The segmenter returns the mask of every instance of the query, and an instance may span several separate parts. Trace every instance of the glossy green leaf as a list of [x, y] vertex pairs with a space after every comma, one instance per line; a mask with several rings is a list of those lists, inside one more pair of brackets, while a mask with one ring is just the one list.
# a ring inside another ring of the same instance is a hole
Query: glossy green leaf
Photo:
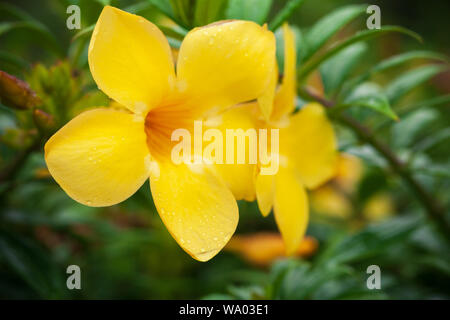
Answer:
[[344, 94], [350, 90], [357, 85], [365, 81], [374, 75], [403, 64], [409, 62], [413, 60], [422, 59], [427, 59], [436, 60], [447, 61], [447, 57], [441, 54], [435, 52], [429, 51], [421, 51], [417, 50], [396, 55], [382, 61], [362, 74], [348, 81], [344, 86], [343, 90]]
[[319, 50], [332, 36], [344, 26], [359, 16], [365, 13], [367, 5], [351, 5], [349, 6], [341, 7], [330, 13], [316, 22], [306, 34], [305, 39], [307, 45], [306, 48], [302, 54], [302, 60], [306, 60]]
[[304, 79], [314, 70], [327, 60], [334, 56], [344, 49], [356, 43], [369, 40], [382, 35], [393, 32], [398, 32], [412, 37], [420, 41], [421, 41], [421, 37], [414, 32], [402, 27], [394, 26], [384, 26], [383, 28], [379, 29], [368, 30], [362, 31], [349, 38], [346, 39], [336, 44], [326, 52], [322, 55], [316, 56], [308, 60], [304, 65], [300, 67], [299, 72], [299, 79]]
[[416, 216], [406, 216], [389, 220], [383, 223], [372, 225], [359, 232], [359, 233], [342, 238], [338, 243], [326, 249], [320, 257], [318, 263], [322, 263], [332, 265], [355, 262], [377, 255], [390, 246], [396, 244], [400, 244], [411, 236], [412, 232], [418, 228], [424, 223], [423, 218]]
[[269, 24], [269, 29], [273, 31], [277, 30], [281, 25], [289, 19], [289, 18], [295, 11], [304, 1], [305, 0], [289, 0], [286, 5], [282, 8]]
[[353, 45], [348, 47], [333, 57], [328, 60], [320, 66], [320, 71], [324, 87], [326, 93], [329, 94], [337, 90], [342, 84], [344, 80], [345, 80], [360, 61], [362, 59], [368, 48], [366, 43], [357, 43]]
[[[256, 22], [260, 24], [267, 22], [267, 17], [272, 4], [272, 0], [228, 0], [228, 6], [226, 12], [226, 19], [235, 19], [248, 20]], [[221, 2], [220, 0], [216, 2]]]
[[385, 91], [391, 103], [395, 103], [402, 97], [410, 91], [448, 68], [447, 66], [437, 65], [427, 65], [412, 70], [405, 73], [401, 75], [388, 84]]
[[409, 146], [415, 142], [418, 136], [423, 130], [432, 125], [433, 122], [437, 120], [439, 116], [438, 112], [432, 109], [420, 109], [404, 117], [397, 123], [393, 126], [391, 130], [392, 134], [392, 141], [393, 145], [397, 148], [404, 148]]
[[227, 4], [227, 0], [197, 0], [195, 4], [194, 21], [194, 26], [201, 26], [206, 25], [215, 21], [222, 19], [222, 14], [223, 10]]
[[369, 108], [382, 114], [392, 119], [397, 120], [398, 118], [390, 106], [389, 101], [386, 95], [382, 92], [380, 87], [373, 83], [364, 83], [355, 89], [345, 100], [345, 101], [337, 106], [337, 109], [345, 109], [351, 107], [360, 107]]

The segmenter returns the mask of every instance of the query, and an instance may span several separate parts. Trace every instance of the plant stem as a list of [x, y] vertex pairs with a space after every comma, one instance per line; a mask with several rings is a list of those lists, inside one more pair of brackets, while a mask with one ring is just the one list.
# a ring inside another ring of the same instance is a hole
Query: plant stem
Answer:
[[[430, 219], [435, 221], [446, 237], [450, 237], [450, 224], [445, 218], [445, 211], [443, 208], [420, 183], [412, 174], [405, 163], [400, 160], [388, 146], [376, 138], [371, 130], [356, 120], [344, 114], [339, 114], [334, 117], [343, 124], [353, 130], [361, 140], [369, 144], [381, 154], [388, 162], [393, 170], [407, 183], [410, 188], [416, 195], [418, 199], [426, 210]], [[326, 107], [331, 108], [335, 106], [334, 102], [328, 100], [315, 94], [315, 93], [307, 88], [301, 88], [301, 91], [304, 95], [317, 101]]]

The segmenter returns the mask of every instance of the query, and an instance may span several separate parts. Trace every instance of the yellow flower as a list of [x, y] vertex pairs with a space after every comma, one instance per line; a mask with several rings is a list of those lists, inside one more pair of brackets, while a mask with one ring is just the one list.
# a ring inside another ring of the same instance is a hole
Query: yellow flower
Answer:
[[182, 248], [197, 260], [206, 261], [218, 253], [228, 241], [235, 230], [238, 219], [238, 209], [233, 195], [221, 181], [202, 165], [174, 164], [170, 158], [172, 146], [171, 133], [178, 128], [190, 129], [195, 119], [201, 119], [227, 107], [256, 98], [264, 91], [270, 80], [275, 53], [275, 40], [272, 33], [252, 22], [244, 21], [223, 21], [190, 31], [181, 45], [175, 72], [169, 44], [160, 30], [150, 22], [141, 17], [107, 6], [103, 10], [95, 27], [89, 48], [88, 58], [92, 75], [99, 88], [111, 98], [128, 109], [112, 108], [99, 108], [82, 113], [61, 128], [45, 145], [45, 156], [48, 169], [56, 181], [67, 194], [80, 203], [91, 206], [110, 206], [125, 200], [137, 191], [149, 177], [152, 195], [158, 212], [169, 231]]
[[316, 188], [334, 175], [337, 161], [337, 149], [335, 133], [323, 107], [316, 103], [307, 104], [298, 113], [292, 113], [295, 109], [296, 89], [296, 55], [294, 34], [286, 23], [283, 27], [284, 39], [284, 70], [282, 83], [277, 89], [278, 70], [274, 69], [270, 84], [264, 94], [258, 98], [258, 102], [243, 105], [225, 112], [222, 116], [225, 122], [231, 119], [239, 121], [240, 125], [254, 126], [258, 128], [279, 129], [279, 171], [274, 175], [262, 175], [258, 173], [261, 166], [250, 165], [232, 166], [215, 166], [215, 170], [222, 177], [237, 199], [253, 200], [256, 196], [259, 208], [263, 215], [267, 217], [273, 206], [276, 222], [284, 240], [287, 254], [293, 254], [303, 239], [307, 227], [309, 211], [306, 189]]

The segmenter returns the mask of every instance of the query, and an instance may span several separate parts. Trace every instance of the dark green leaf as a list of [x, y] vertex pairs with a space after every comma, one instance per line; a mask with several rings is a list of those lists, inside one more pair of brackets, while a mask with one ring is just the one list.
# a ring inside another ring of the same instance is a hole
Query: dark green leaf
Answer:
[[305, 79], [311, 72], [317, 68], [324, 62], [338, 53], [344, 49], [355, 43], [368, 40], [388, 33], [395, 32], [403, 33], [421, 41], [421, 37], [417, 34], [405, 28], [400, 27], [396, 26], [385, 26], [380, 29], [367, 30], [359, 32], [359, 33], [336, 44], [329, 50], [320, 56], [316, 56], [307, 61], [299, 70], [299, 79]]
[[322, 18], [312, 26], [312, 28], [305, 34], [306, 48], [305, 53], [302, 53], [302, 60], [306, 60], [322, 47], [338, 30], [360, 15], [364, 14], [367, 6], [363, 5], [351, 5], [349, 6], [341, 7]]
[[325, 91], [328, 95], [338, 89], [367, 51], [367, 43], [357, 43], [353, 45], [348, 47], [327, 61], [321, 66], [320, 70]]
[[429, 51], [411, 51], [394, 56], [382, 61], [364, 73], [359, 76], [352, 79], [345, 84], [344, 89], [344, 94], [350, 90], [355, 86], [365, 81], [375, 74], [382, 72], [408, 62], [412, 60], [421, 59], [431, 59], [436, 60], [447, 61], [447, 57], [437, 53]]
[[387, 85], [386, 90], [386, 94], [391, 102], [392, 103], [396, 102], [407, 93], [416, 87], [422, 84], [436, 75], [449, 68], [447, 66], [437, 65], [427, 65], [412, 70], [399, 76], [398, 78], [394, 79], [391, 83]]
[[235, 19], [248, 20], [256, 22], [260, 24], [265, 23], [271, 6], [272, 4], [272, 0], [228, 0], [228, 7], [226, 11], [226, 15], [227, 19]]
[[305, 0], [289, 0], [289, 1], [285, 6], [274, 18], [269, 24], [269, 29], [273, 31], [274, 31], [280, 27], [284, 22], [286, 22], [293, 13], [304, 1]]
[[195, 5], [194, 22], [195, 26], [201, 26], [206, 25], [213, 22], [222, 19], [222, 12], [227, 3], [227, 0], [197, 0]]
[[407, 216], [393, 219], [383, 223], [370, 226], [358, 233], [344, 238], [336, 245], [326, 250], [318, 259], [318, 263], [322, 263], [335, 265], [354, 262], [377, 255], [390, 246], [395, 244], [399, 244], [406, 240], [412, 233], [415, 230], [423, 224], [423, 218], [416, 216]]
[[425, 109], [418, 110], [404, 117], [397, 123], [392, 127], [392, 141], [393, 145], [397, 148], [404, 148], [409, 146], [415, 142], [420, 132], [431, 125], [432, 122], [436, 121], [439, 116], [438, 112], [429, 108]]
[[380, 87], [373, 83], [363, 83], [352, 92], [343, 103], [338, 105], [336, 109], [345, 109], [349, 107], [363, 107], [372, 109], [392, 119], [397, 120], [398, 118], [397, 116], [391, 108], [389, 101], [385, 94], [382, 92]]

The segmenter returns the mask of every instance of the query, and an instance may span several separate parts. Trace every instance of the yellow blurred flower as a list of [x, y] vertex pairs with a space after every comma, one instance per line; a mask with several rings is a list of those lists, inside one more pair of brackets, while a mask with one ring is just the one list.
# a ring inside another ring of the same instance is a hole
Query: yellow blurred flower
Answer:
[[[286, 257], [286, 252], [284, 242], [279, 233], [262, 232], [246, 235], [234, 235], [225, 248], [225, 250], [237, 253], [250, 263], [260, 266], [268, 266], [277, 259]], [[299, 245], [291, 255], [298, 257], [309, 257], [317, 251], [318, 245], [317, 240], [309, 236], [303, 238]]]
[[372, 196], [367, 200], [363, 209], [363, 214], [366, 219], [370, 221], [381, 221], [391, 216], [394, 211], [394, 207], [392, 199], [388, 193], [384, 192], [379, 192]]
[[275, 36], [265, 28], [249, 21], [223, 21], [190, 31], [181, 45], [177, 62], [176, 74], [169, 44], [160, 30], [153, 24], [143, 18], [106, 5], [96, 25], [89, 47], [89, 64], [92, 75], [99, 88], [111, 98], [128, 109], [112, 108], [99, 108], [82, 113], [61, 128], [45, 145], [45, 156], [48, 169], [55, 180], [68, 195], [80, 203], [91, 206], [110, 206], [125, 200], [137, 191], [149, 177], [152, 195], [159, 214], [171, 234], [182, 248], [197, 260], [206, 261], [218, 253], [228, 241], [234, 232], [238, 221], [238, 210], [235, 199], [223, 182], [202, 165], [172, 164], [170, 157], [172, 147], [171, 134], [177, 128], [191, 129], [195, 119], [202, 119], [227, 107], [256, 98], [263, 93], [270, 79], [275, 53]]
[[350, 200], [341, 193], [340, 193], [332, 186], [327, 184], [312, 191], [310, 196], [311, 200], [311, 206], [315, 212], [321, 213], [331, 217], [339, 218], [343, 219], [348, 218], [352, 215], [352, 204]]
[[316, 102], [305, 105], [299, 112], [294, 113], [297, 87], [296, 80], [296, 52], [294, 34], [286, 23], [283, 27], [284, 39], [284, 69], [282, 82], [277, 89], [278, 73], [277, 67], [273, 72], [272, 79], [264, 94], [255, 102], [239, 106], [222, 114], [222, 123], [228, 123], [233, 119], [234, 123], [239, 123], [238, 127], [251, 127], [271, 129], [275, 128], [279, 129], [279, 171], [274, 175], [260, 175], [261, 165], [221, 166], [215, 166], [217, 173], [222, 177], [237, 199], [252, 200], [256, 197], [260, 211], [264, 216], [268, 216], [273, 206], [276, 222], [284, 240], [287, 254], [292, 254], [296, 251], [304, 236], [308, 222], [309, 209], [306, 189], [316, 188], [334, 175], [337, 161], [337, 146], [335, 134], [332, 126], [326, 115], [324, 108]]
[[336, 175], [334, 179], [346, 192], [353, 192], [357, 184], [360, 180], [362, 176], [363, 169], [363, 165], [361, 160], [357, 157], [350, 154], [341, 153], [338, 158]]
[[[357, 209], [352, 202], [354, 200], [356, 188], [361, 179], [364, 168], [361, 160], [355, 156], [345, 153], [341, 153], [339, 158], [335, 177], [328, 183], [312, 191], [311, 196], [311, 205], [314, 210], [320, 214], [326, 215], [331, 217], [345, 219], [351, 218]], [[359, 209], [363, 219], [372, 222], [380, 221], [390, 216], [394, 211], [394, 207], [392, 199], [388, 193], [382, 192], [378, 192], [370, 197], [362, 204], [362, 208]], [[364, 225], [358, 222], [356, 225], [361, 228]]]

